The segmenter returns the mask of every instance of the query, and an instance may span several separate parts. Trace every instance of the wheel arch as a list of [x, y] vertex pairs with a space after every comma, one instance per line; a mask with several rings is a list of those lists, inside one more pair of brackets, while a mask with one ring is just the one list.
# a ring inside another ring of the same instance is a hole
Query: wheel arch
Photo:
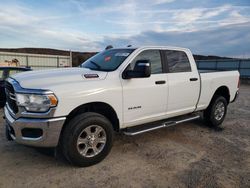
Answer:
[[67, 117], [63, 127], [64, 130], [65, 125], [68, 122], [74, 117], [79, 114], [86, 112], [95, 112], [100, 114], [106, 117], [112, 124], [114, 131], [119, 132], [120, 128], [119, 118], [118, 117], [116, 112], [112, 106], [104, 102], [92, 102], [88, 103], [80, 105], [71, 111]]
[[221, 87], [217, 88], [213, 95], [213, 96], [209, 104], [211, 103], [211, 102], [214, 98], [214, 97], [219, 95], [220, 96], [226, 97], [225, 98], [227, 102], [228, 105], [230, 102], [230, 94], [229, 90], [227, 86], [219, 86]]

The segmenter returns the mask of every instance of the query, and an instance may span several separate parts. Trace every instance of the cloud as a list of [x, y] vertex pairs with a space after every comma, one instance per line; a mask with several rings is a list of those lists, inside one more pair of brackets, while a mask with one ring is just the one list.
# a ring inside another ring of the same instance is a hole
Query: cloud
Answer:
[[[64, 27], [64, 26], [58, 23], [58, 20], [62, 20], [71, 16], [65, 15], [60, 16], [56, 15], [36, 16], [32, 9], [16, 5], [12, 5], [14, 6], [10, 9], [5, 6], [0, 6], [0, 47], [26, 47], [32, 46], [37, 47], [46, 47], [66, 49], [82, 49], [86, 50], [95, 51], [98, 49], [94, 41], [100, 38], [77, 31], [67, 30], [60, 29]], [[10, 45], [6, 46], [6, 43]]]
[[158, 4], [156, 5], [160, 4], [171, 3], [175, 1], [176, 0], [155, 0], [151, 2], [154, 4]]
[[89, 1], [72, 0], [62, 3], [58, 3], [48, 8], [38, 8], [33, 5], [28, 5], [24, 3], [9, 3], [0, 6], [0, 47], [46, 47], [77, 50], [82, 51], [98, 51], [107, 45], [112, 44], [116, 46], [127, 46], [128, 44], [139, 45], [171, 45], [187, 47], [191, 48], [195, 53], [225, 55], [239, 55], [249, 53], [249, 47], [250, 38], [248, 32], [250, 20], [250, 6], [242, 6], [221, 3], [217, 6], [211, 6], [205, 7], [198, 3], [194, 6], [179, 7], [177, 1], [171, 0], [158, 0], [154, 1], [146, 0], [130, 0], [123, 2], [119, 0], [103, 1], [96, 3]]
[[0, 6], [0, 24], [3, 25], [11, 25], [16, 26], [29, 24], [33, 23], [31, 22], [37, 19], [36, 18], [27, 14], [22, 13], [25, 12], [29, 11], [28, 10], [27, 8], [15, 5], [12, 9], [10, 9], [4, 6]]
[[177, 21], [178, 22], [182, 25], [191, 24], [198, 24], [202, 23], [202, 22], [207, 24], [210, 23], [212, 24], [217, 23], [222, 23], [223, 25], [227, 25], [246, 22], [249, 22], [250, 20], [249, 16], [244, 16], [246, 15], [241, 14], [242, 10], [246, 9], [250, 12], [250, 7], [241, 7], [229, 5], [223, 5], [223, 6], [212, 8], [194, 8], [186, 10], [178, 10], [173, 13], [173, 20]]
[[[141, 9], [136, 12], [136, 19], [126, 19], [125, 21], [121, 21], [119, 17], [106, 20], [105, 21], [109, 23], [116, 24], [125, 28], [128, 26], [138, 26], [136, 31], [142, 32], [149, 29], [157, 29], [163, 31], [190, 31], [206, 29], [217, 27], [221, 25], [227, 25], [241, 23], [245, 23], [250, 21], [250, 17], [243, 14], [243, 11], [250, 11], [250, 7], [243, 7], [228, 5], [222, 5], [222, 6], [210, 8], [205, 8], [197, 7], [199, 8], [177, 9], [163, 9], [151, 10]], [[133, 30], [130, 31], [133, 32]]]
[[184, 9], [176, 10], [173, 13], [173, 20], [177, 21], [183, 24], [194, 23], [197, 21], [206, 20], [219, 15], [231, 9], [232, 9], [232, 7], [228, 5], [223, 5], [225, 6], [222, 6], [214, 8], [194, 8], [188, 9], [182, 10]]
[[[124, 4], [117, 9], [114, 7], [118, 6], [115, 4], [113, 9], [108, 8], [104, 6], [100, 9], [99, 8], [91, 10], [91, 14], [87, 13], [85, 15], [91, 16], [98, 15], [100, 10], [102, 13], [103, 20], [107, 25], [111, 25], [114, 27], [119, 28], [127, 35], [135, 35], [146, 31], [151, 30], [159, 32], [164, 31], [182, 31], [180, 32], [189, 31], [195, 31], [214, 28], [233, 24], [246, 23], [250, 21], [249, 13], [245, 13], [250, 11], [250, 6], [239, 6], [227, 4], [222, 5], [215, 7], [211, 7], [203, 8], [205, 7], [185, 8], [172, 8], [164, 7], [156, 8], [150, 4], [145, 3], [141, 3], [141, 1], [132, 1], [133, 3], [128, 2]], [[122, 9], [121, 13], [116, 12], [113, 10], [119, 10]], [[108, 16], [111, 12], [112, 16]], [[126, 6], [129, 10], [127, 12]]]
[[248, 32], [250, 29], [250, 22], [243, 24], [237, 24], [226, 26], [222, 26], [218, 28], [214, 29], [197, 31], [191, 32], [163, 32], [147, 31], [135, 36], [122, 38], [119, 39], [115, 38], [106, 38], [100, 45], [111, 44], [115, 46], [125, 46], [131, 43], [133, 46], [150, 45], [177, 46], [189, 48], [196, 54], [215, 55], [220, 55], [233, 57], [238, 56], [246, 56], [250, 57], [250, 45], [246, 45], [250, 42], [250, 33]]

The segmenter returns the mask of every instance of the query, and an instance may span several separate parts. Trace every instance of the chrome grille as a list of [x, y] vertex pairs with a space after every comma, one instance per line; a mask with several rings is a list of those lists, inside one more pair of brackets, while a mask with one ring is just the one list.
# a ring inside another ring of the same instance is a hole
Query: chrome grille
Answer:
[[14, 88], [11, 83], [10, 83], [6, 81], [5, 84], [6, 100], [7, 103], [10, 108], [15, 114], [18, 113], [18, 107], [16, 103], [15, 91]]

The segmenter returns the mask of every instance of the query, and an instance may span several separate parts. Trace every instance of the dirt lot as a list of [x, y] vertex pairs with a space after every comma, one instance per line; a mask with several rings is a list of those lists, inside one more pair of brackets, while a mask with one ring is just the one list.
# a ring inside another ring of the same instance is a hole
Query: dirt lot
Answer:
[[[116, 135], [114, 146], [109, 156], [102, 162], [94, 166], [86, 168], [76, 168], [71, 166], [61, 159], [55, 159], [51, 153], [19, 145], [14, 142], [7, 142], [4, 136], [3, 120], [0, 121], [0, 187], [111, 187], [200, 187], [250, 187], [250, 86], [242, 85], [240, 91], [240, 97], [236, 103], [230, 104], [228, 114], [224, 123], [221, 129], [214, 129], [204, 126], [201, 120], [143, 134], [132, 137], [121, 135]], [[2, 110], [0, 114], [2, 117]]]

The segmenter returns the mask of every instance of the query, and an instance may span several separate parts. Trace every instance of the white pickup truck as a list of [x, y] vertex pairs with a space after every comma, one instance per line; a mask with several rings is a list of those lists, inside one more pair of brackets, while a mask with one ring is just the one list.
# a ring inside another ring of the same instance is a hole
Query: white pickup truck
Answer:
[[7, 102], [4, 110], [6, 122], [6, 134], [7, 138], [22, 144], [40, 147], [51, 147], [60, 148], [65, 156], [72, 164], [80, 166], [88, 166], [98, 163], [107, 156], [112, 146], [114, 132], [122, 132], [127, 135], [135, 135], [160, 128], [166, 127], [203, 117], [210, 125], [217, 126], [223, 122], [227, 111], [228, 104], [237, 98], [239, 86], [239, 71], [222, 71], [216, 72], [208, 71], [198, 72], [194, 59], [190, 50], [183, 48], [161, 46], [159, 47], [119, 48], [109, 49], [101, 52], [86, 61], [79, 68], [68, 68], [43, 71], [35, 71], [17, 74], [7, 80], [6, 85]]

